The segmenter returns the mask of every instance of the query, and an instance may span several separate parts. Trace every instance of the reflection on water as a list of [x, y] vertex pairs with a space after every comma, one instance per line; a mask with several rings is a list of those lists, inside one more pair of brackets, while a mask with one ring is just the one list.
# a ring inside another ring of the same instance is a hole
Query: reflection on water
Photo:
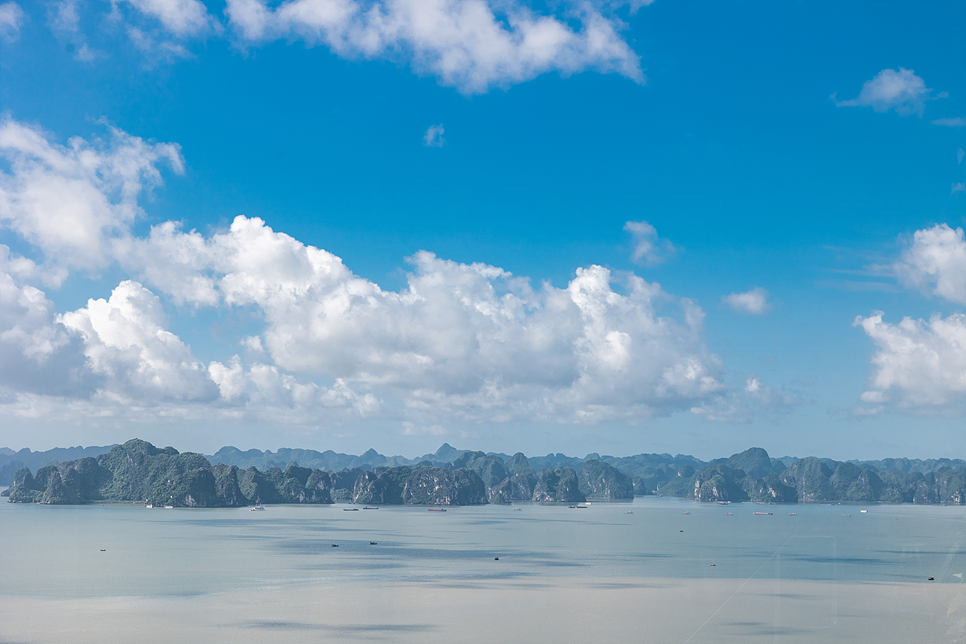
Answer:
[[[270, 506], [263, 514], [241, 509], [199, 510], [149, 510], [133, 505], [50, 507], [0, 504], [0, 629], [0, 641], [10, 640], [32, 607], [73, 606], [90, 620], [90, 607], [117, 606], [116, 597], [137, 603], [141, 621], [160, 619], [166, 601], [179, 602], [179, 628], [210, 628], [209, 639], [227, 641], [259, 632], [302, 633], [307, 641], [339, 639], [427, 641], [425, 637], [453, 638], [452, 625], [487, 619], [486, 615], [467, 616], [477, 604], [510, 614], [522, 611], [560, 637], [578, 627], [569, 622], [562, 631], [559, 611], [597, 610], [601, 616], [629, 604], [610, 627], [632, 632], [650, 610], [649, 624], [673, 638], [750, 638], [763, 641], [798, 640], [831, 629], [885, 628], [883, 642], [901, 632], [880, 623], [918, 616], [940, 629], [944, 641], [955, 641], [966, 609], [966, 598], [958, 591], [966, 566], [966, 508], [927, 506], [870, 506], [868, 514], [846, 506], [795, 505], [796, 517], [772, 506], [773, 516], [752, 515], [755, 505], [700, 505], [675, 499], [639, 498], [632, 503], [595, 503], [587, 510], [531, 505], [452, 508], [445, 514], [414, 507], [391, 507], [348, 513], [339, 506]], [[289, 613], [307, 601], [325, 604], [332, 595], [351, 599], [356, 605], [343, 607], [326, 618]], [[210, 612], [228, 614], [250, 601], [266, 602], [264, 610], [244, 610], [227, 624], [211, 623]], [[159, 631], [172, 641], [180, 640], [172, 624], [163, 621]], [[189, 608], [210, 607], [192, 619]], [[95, 642], [98, 626], [96, 621], [88, 625]], [[275, 601], [290, 608], [267, 609]]]

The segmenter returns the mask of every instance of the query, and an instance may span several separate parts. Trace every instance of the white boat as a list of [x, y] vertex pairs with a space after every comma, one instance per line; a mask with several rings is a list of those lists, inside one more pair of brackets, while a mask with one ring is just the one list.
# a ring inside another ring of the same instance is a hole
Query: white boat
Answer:
[[860, 510], [860, 513], [868, 513], [868, 510], [864, 509]]
[[251, 510], [249, 511], [265, 511], [265, 507], [260, 503], [260, 499], [256, 499], [256, 505], [249, 509]]

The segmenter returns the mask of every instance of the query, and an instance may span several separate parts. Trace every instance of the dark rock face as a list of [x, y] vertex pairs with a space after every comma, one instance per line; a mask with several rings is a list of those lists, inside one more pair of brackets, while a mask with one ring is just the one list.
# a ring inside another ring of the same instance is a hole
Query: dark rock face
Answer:
[[487, 455], [482, 452], [465, 452], [450, 464], [450, 469], [455, 470], [462, 468], [467, 468], [477, 473], [485, 485], [487, 498], [493, 499], [497, 502], [510, 502], [510, 498], [506, 496], [504, 484], [508, 482], [511, 475], [502, 458], [492, 455]]
[[525, 455], [519, 452], [518, 452], [506, 463], [506, 467], [509, 474], [512, 475], [520, 473], [526, 473], [534, 471]]
[[578, 473], [578, 483], [580, 491], [585, 497], [594, 498], [617, 499], [631, 499], [635, 496], [633, 482], [629, 476], [620, 472], [615, 468], [598, 460], [589, 460], [584, 462], [583, 466]]
[[412, 472], [405, 484], [402, 496], [402, 502], [409, 504], [438, 505], [458, 505], [456, 478], [453, 473], [443, 468], [422, 466], [417, 466]]
[[783, 483], [778, 475], [774, 474], [770, 474], [764, 478], [753, 482], [749, 495], [753, 501], [765, 502], [788, 503], [792, 503], [797, 502], [798, 498], [795, 488], [788, 486]]
[[[357, 492], [354, 499], [355, 503], [392, 505], [397, 504], [403, 504], [403, 492], [407, 481], [413, 469], [405, 466], [386, 469], [377, 468], [361, 477], [354, 488]], [[373, 480], [370, 475], [376, 475]]]
[[226, 507], [237, 507], [247, 505], [248, 501], [242, 493], [238, 483], [238, 470], [237, 466], [228, 466], [220, 463], [212, 468], [215, 479], [216, 495], [223, 500]]
[[219, 464], [213, 467], [201, 454], [181, 453], [171, 448], [160, 449], [144, 441], [134, 439], [95, 458], [89, 457], [40, 468], [34, 477], [25, 469], [18, 472], [9, 496], [11, 501], [56, 504], [80, 504], [99, 500], [137, 502], [184, 507], [237, 507], [260, 501], [266, 503], [332, 503], [329, 493], [331, 484], [327, 473], [291, 465], [283, 472], [278, 466], [262, 473], [253, 467], [243, 471], [234, 466]]
[[745, 478], [743, 471], [730, 468], [721, 464], [707, 467], [694, 476], [694, 489], [692, 498], [698, 501], [744, 501], [749, 500], [749, 495], [737, 482]]
[[456, 497], [457, 505], [478, 505], [487, 503], [487, 498], [486, 487], [482, 479], [475, 471], [465, 468], [460, 468], [453, 472], [456, 480], [457, 493]]
[[582, 502], [587, 500], [580, 491], [578, 479], [576, 471], [569, 466], [555, 470], [549, 469], [540, 472], [532, 497], [532, 502]]
[[776, 473], [771, 460], [765, 449], [754, 447], [733, 455], [726, 459], [717, 459], [710, 462], [708, 466], [720, 465], [724, 465], [734, 470], [741, 470], [754, 479], [762, 479], [771, 474], [778, 474], [783, 468]]
[[796, 488], [799, 501], [815, 501], [836, 500], [830, 480], [833, 472], [826, 464], [816, 458], [806, 458], [795, 462], [784, 472], [779, 477], [784, 484]]
[[639, 496], [648, 495], [653, 493], [647, 486], [642, 477], [637, 476], [633, 480], [633, 491], [635, 496]]
[[383, 470], [377, 474], [375, 471], [363, 473], [355, 483], [355, 503], [380, 504], [471, 505], [487, 503], [486, 487], [478, 474], [467, 468], [459, 468], [452, 472], [445, 468], [421, 465], [413, 468], [402, 466]]

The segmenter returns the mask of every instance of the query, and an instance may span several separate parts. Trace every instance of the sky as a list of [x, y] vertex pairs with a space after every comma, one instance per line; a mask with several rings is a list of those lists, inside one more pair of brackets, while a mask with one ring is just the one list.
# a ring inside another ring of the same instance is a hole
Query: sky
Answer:
[[519, 0], [49, 0], [0, 0], [0, 444], [16, 449], [109, 444], [137, 437], [186, 450], [307, 448], [417, 456], [445, 442], [461, 448], [536, 454], [686, 453], [709, 459], [759, 445], [776, 455], [858, 458], [966, 456], [966, 50], [964, 3], [691, 3], [669, 0], [523, 2]]

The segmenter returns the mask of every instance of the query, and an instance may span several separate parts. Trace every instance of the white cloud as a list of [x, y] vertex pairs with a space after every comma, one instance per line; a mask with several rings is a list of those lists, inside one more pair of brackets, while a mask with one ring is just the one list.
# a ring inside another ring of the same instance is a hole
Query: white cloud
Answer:
[[167, 31], [179, 37], [195, 36], [204, 33], [212, 27], [213, 21], [204, 4], [198, 0], [127, 0], [136, 10], [159, 21]]
[[963, 159], [966, 154], [966, 150], [965, 152], [962, 148], [958, 148], [960, 149], [957, 149], [957, 164], [961, 164]]
[[944, 118], [933, 120], [932, 123], [936, 125], [948, 127], [966, 127], [966, 117], [958, 117], [954, 118]]
[[424, 145], [428, 147], [442, 147], [445, 142], [443, 135], [445, 130], [442, 124], [430, 126], [427, 130], [424, 136]]
[[768, 312], [771, 307], [768, 301], [768, 291], [760, 287], [756, 287], [748, 292], [732, 293], [722, 297], [721, 301], [728, 306], [737, 311], [753, 315], [763, 315]]
[[440, 425], [418, 425], [409, 421], [402, 422], [403, 429], [402, 434], [409, 436], [444, 436], [450, 433], [446, 428]]
[[51, 143], [40, 130], [4, 117], [0, 121], [0, 154], [9, 160], [11, 172], [0, 171], [0, 225], [13, 230], [44, 253], [51, 267], [101, 268], [111, 263], [115, 244], [128, 236], [130, 227], [142, 211], [137, 202], [140, 193], [162, 182], [158, 164], [166, 160], [178, 174], [184, 171], [179, 146], [163, 143], [151, 144], [111, 127], [111, 142], [96, 141], [90, 143], [78, 137], [72, 138], [65, 147]]
[[127, 31], [129, 38], [136, 49], [143, 54], [146, 66], [150, 67], [159, 63], [168, 63], [193, 56], [183, 44], [162, 38], [158, 38], [150, 32], [145, 31], [133, 26], [128, 26]]
[[[91, 299], [85, 307], [57, 316], [42, 293], [14, 283], [8, 299], [36, 302], [31, 324], [8, 322], [23, 358], [44, 336], [85, 364], [86, 393], [56, 401], [28, 389], [17, 389], [12, 414], [52, 414], [54, 409], [122, 417], [195, 418], [216, 415], [297, 423], [334, 422], [361, 417], [395, 418], [428, 427], [453, 422], [528, 420], [572, 423], [639, 422], [651, 416], [699, 408], [725, 395], [719, 360], [705, 347], [702, 309], [686, 298], [676, 298], [634, 275], [623, 276], [619, 292], [610, 271], [597, 265], [579, 268], [564, 289], [545, 283], [538, 288], [496, 266], [456, 263], [422, 251], [411, 257], [407, 288], [391, 292], [352, 273], [337, 256], [273, 230], [256, 218], [236, 217], [229, 229], [206, 236], [168, 221], [153, 228], [145, 239], [129, 232], [145, 187], [161, 182], [156, 165], [163, 158], [182, 169], [177, 146], [152, 145], [115, 130], [111, 146], [74, 139], [66, 148], [50, 144], [39, 131], [7, 121], [0, 129], [0, 146], [12, 160], [10, 173], [1, 176], [0, 209], [4, 223], [49, 255], [59, 255], [64, 265], [103, 269], [114, 264], [182, 304], [217, 307], [252, 307], [260, 311], [265, 327], [242, 341], [252, 364], [238, 357], [202, 363], [168, 327], [160, 299], [138, 281], [122, 281], [108, 299]], [[45, 267], [3, 254], [7, 274], [35, 280]], [[69, 225], [87, 234], [69, 236], [54, 224], [51, 208], [62, 210]]]
[[874, 407], [859, 407], [861, 413], [875, 413], [888, 406], [912, 412], [952, 414], [962, 414], [966, 406], [966, 314], [953, 314], [944, 318], [937, 314], [928, 320], [905, 318], [898, 324], [883, 322], [881, 311], [867, 317], [857, 317], [853, 325], [861, 327], [874, 343], [877, 350], [871, 360], [874, 370], [868, 390], [861, 395], [861, 402]]
[[637, 418], [686, 407], [723, 387], [717, 376], [717, 359], [703, 346], [701, 309], [686, 299], [676, 303], [684, 322], [657, 315], [657, 307], [674, 302], [657, 286], [629, 276], [623, 296], [612, 289], [610, 271], [596, 266], [580, 269], [566, 290], [545, 285], [536, 292], [527, 281], [492, 266], [458, 264], [421, 251], [413, 257], [408, 289], [393, 293], [352, 274], [336, 256], [269, 229], [261, 220], [237, 217], [229, 230], [206, 239], [196, 232], [182, 233], [171, 223], [156, 227], [130, 256], [144, 258], [143, 275], [178, 301], [199, 304], [257, 305], [264, 313], [266, 326], [261, 336], [274, 364], [286, 371], [320, 377], [334, 377], [398, 398], [412, 415], [420, 417], [510, 418], [531, 417], [586, 423], [613, 417]]
[[455, 0], [287, 0], [273, 7], [258, 0], [227, 0], [226, 15], [239, 40], [246, 45], [299, 37], [309, 45], [324, 44], [339, 56], [347, 58], [389, 59], [410, 65], [417, 73], [435, 76], [442, 85], [455, 86], [463, 93], [482, 93], [495, 86], [509, 86], [555, 70], [565, 76], [589, 69], [619, 73], [638, 82], [643, 82], [639, 58], [619, 34], [623, 24], [615, 18], [607, 17], [592, 3], [566, 4], [566, 16], [540, 15], [519, 1]]
[[204, 365], [192, 355], [189, 347], [167, 328], [160, 299], [137, 282], [123, 280], [107, 299], [89, 300], [86, 307], [60, 316], [61, 323], [84, 339], [85, 349], [92, 371], [106, 379], [105, 393], [134, 400], [214, 400], [219, 394]]
[[631, 234], [633, 247], [631, 258], [633, 262], [644, 265], [655, 265], [662, 262], [675, 253], [676, 249], [670, 241], [659, 238], [655, 227], [646, 221], [627, 221], [622, 229]]
[[935, 295], [960, 304], [966, 304], [966, 237], [962, 228], [953, 229], [946, 224], [937, 224], [931, 228], [916, 231], [912, 243], [902, 254], [898, 262], [893, 265], [893, 269], [901, 282], [908, 287], [917, 288], [927, 294]]
[[966, 192], [966, 183], [961, 182], [952, 184], [951, 190], [951, 194], [955, 194], [959, 192]]
[[14, 2], [7, 2], [0, 5], [0, 38], [9, 41], [13, 41], [17, 39], [19, 35], [20, 29], [25, 19], [25, 14], [20, 6]]
[[925, 101], [945, 97], [946, 93], [931, 96], [933, 90], [926, 87], [924, 81], [912, 71], [900, 67], [898, 71], [891, 69], [884, 69], [872, 79], [865, 82], [858, 98], [838, 102], [834, 93], [832, 97], [838, 107], [848, 106], [871, 107], [877, 112], [885, 112], [893, 109], [901, 115], [917, 114], [921, 116], [925, 108]]
[[20, 278], [30, 273], [34, 267], [28, 260], [10, 258], [7, 247], [0, 245], [0, 399], [12, 391], [48, 395], [88, 395], [96, 384], [96, 380], [86, 367], [81, 343], [71, 336], [66, 328], [54, 319], [54, 306], [39, 289], [21, 283]]

